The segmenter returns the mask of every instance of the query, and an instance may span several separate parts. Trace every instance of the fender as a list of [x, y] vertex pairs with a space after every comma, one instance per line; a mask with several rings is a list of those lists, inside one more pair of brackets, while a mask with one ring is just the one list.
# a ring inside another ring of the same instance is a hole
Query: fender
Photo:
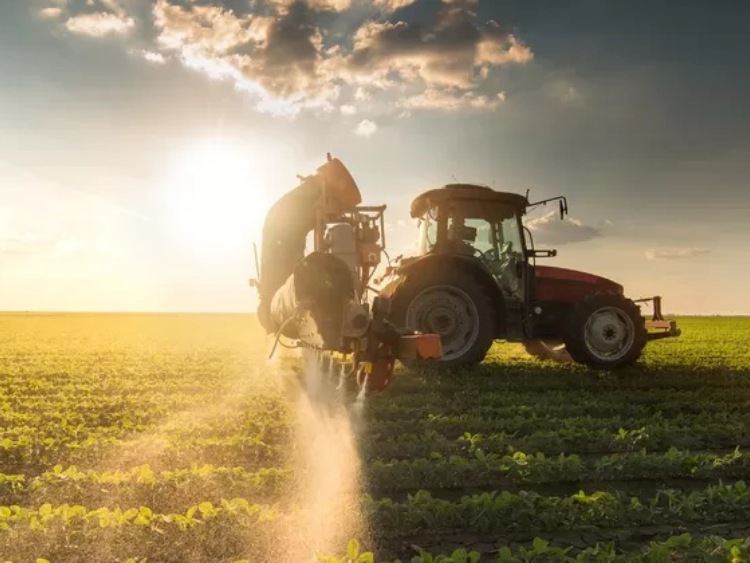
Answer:
[[589, 294], [601, 291], [610, 291], [622, 295], [624, 290], [623, 286], [609, 279], [592, 274], [575, 270], [551, 266], [534, 266], [534, 290], [535, 300], [539, 302], [576, 303]]
[[[500, 288], [491, 272], [481, 260], [473, 256], [454, 254], [428, 254], [420, 257], [407, 259], [406, 262], [394, 268], [386, 284], [380, 289], [380, 295], [392, 299], [397, 299], [398, 289], [410, 278], [417, 276], [433, 276], [436, 269], [441, 270], [458, 268], [468, 273], [481, 285], [495, 305], [495, 314], [502, 317], [505, 311], [504, 304], [504, 299]], [[502, 323], [498, 323], [498, 334], [502, 328]]]

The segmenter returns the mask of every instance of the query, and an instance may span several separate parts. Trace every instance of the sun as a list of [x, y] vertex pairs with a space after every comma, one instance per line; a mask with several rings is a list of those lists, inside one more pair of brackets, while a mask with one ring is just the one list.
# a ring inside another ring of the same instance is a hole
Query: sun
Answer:
[[247, 248], [251, 241], [259, 236], [269, 203], [263, 155], [253, 148], [238, 141], [222, 139], [210, 139], [192, 143], [177, 150], [169, 165], [162, 195], [168, 228], [183, 244], [202, 254], [222, 255], [240, 248]]

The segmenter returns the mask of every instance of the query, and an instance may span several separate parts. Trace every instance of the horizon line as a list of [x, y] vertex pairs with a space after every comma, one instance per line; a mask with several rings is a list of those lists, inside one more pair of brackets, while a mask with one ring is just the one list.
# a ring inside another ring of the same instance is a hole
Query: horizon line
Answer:
[[[253, 315], [257, 315], [257, 311], [202, 311], [198, 310], [146, 311], [89, 310], [0, 310], [0, 316], [32, 316], [37, 315], [41, 316], [64, 315]], [[704, 318], [727, 317], [750, 317], [750, 313], [713, 313], [709, 314], [691, 313], [677, 313], [671, 312], [663, 314], [666, 317], [699, 317]], [[648, 313], [643, 316], [649, 317]]]

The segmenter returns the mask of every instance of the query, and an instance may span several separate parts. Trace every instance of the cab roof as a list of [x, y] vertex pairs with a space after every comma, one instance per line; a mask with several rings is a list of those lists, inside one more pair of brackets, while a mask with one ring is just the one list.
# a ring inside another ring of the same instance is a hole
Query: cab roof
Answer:
[[496, 191], [487, 186], [468, 184], [448, 184], [443, 187], [426, 191], [415, 198], [412, 202], [410, 212], [413, 218], [421, 217], [430, 207], [450, 201], [463, 200], [463, 201], [503, 203], [518, 208], [524, 209], [529, 203], [526, 197], [516, 193]]

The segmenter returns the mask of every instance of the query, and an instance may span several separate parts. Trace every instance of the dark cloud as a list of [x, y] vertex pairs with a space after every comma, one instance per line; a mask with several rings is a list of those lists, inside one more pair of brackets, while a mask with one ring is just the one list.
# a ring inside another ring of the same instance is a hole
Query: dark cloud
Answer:
[[[272, 20], [266, 29], [265, 41], [253, 45], [250, 54], [245, 55], [241, 67], [248, 78], [260, 81], [269, 92], [284, 97], [303, 91], [311, 91], [316, 89], [318, 80], [318, 67], [321, 59], [322, 39], [321, 33], [314, 23], [310, 6], [302, 2], [294, 2], [276, 19]], [[244, 46], [239, 46], [240, 53]]]
[[525, 63], [533, 57], [531, 51], [511, 34], [502, 31], [500, 25], [493, 21], [481, 25], [476, 22], [476, 0], [444, 0], [433, 22], [429, 24], [398, 22], [368, 22], [356, 32], [353, 51], [346, 59], [349, 68], [363, 82], [383, 77], [388, 72], [395, 73], [402, 81], [417, 77], [430, 86], [455, 87], [471, 89], [483, 78], [491, 67], [509, 63]]

